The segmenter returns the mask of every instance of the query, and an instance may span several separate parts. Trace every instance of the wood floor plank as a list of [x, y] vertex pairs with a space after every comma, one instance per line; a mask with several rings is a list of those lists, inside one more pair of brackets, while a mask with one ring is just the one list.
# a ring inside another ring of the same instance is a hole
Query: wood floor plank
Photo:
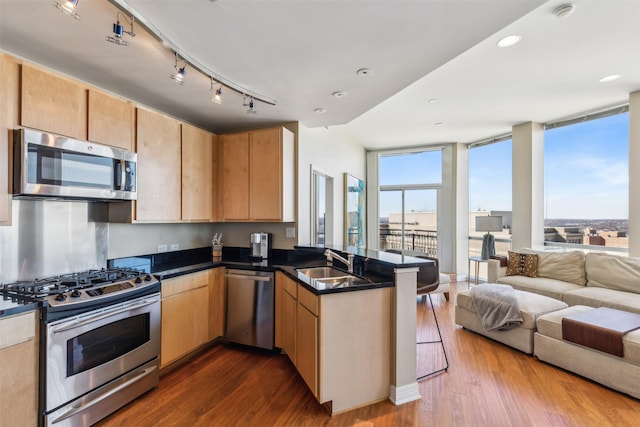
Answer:
[[[455, 325], [454, 310], [456, 290], [468, 288], [464, 281], [451, 285], [451, 300], [447, 303], [441, 295], [433, 295], [433, 301], [449, 362], [449, 371], [422, 380], [419, 384], [422, 400], [398, 406], [387, 401], [332, 416], [317, 402], [286, 356], [219, 345], [215, 345], [181, 366], [162, 376], [159, 386], [99, 423], [98, 427], [205, 426], [326, 426], [335, 427], [352, 426], [363, 427], [410, 426], [438, 427], [457, 426], [491, 427], [500, 426], [599, 426], [640, 426], [640, 401], [550, 365]], [[418, 339], [431, 340], [438, 337], [429, 302], [418, 300]], [[424, 372], [442, 365], [445, 359], [438, 344], [429, 344], [418, 350], [418, 371]]]

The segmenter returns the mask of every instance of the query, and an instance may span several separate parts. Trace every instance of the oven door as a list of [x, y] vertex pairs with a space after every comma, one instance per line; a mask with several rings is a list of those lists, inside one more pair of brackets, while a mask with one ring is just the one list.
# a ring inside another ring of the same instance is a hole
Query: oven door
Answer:
[[101, 386], [159, 356], [160, 348], [160, 294], [157, 293], [50, 323], [47, 325], [45, 407], [46, 413]]

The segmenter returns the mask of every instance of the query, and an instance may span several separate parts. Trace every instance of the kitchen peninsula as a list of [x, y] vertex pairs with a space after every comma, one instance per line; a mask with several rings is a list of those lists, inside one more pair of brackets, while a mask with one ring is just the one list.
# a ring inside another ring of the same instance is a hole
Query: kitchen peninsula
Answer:
[[[379, 251], [355, 250], [354, 274], [368, 281], [351, 287], [321, 289], [299, 275], [296, 268], [327, 266], [323, 248], [298, 246], [295, 250], [273, 250], [273, 256], [267, 261], [253, 262], [247, 258], [247, 248], [224, 247], [222, 260], [211, 262], [210, 248], [109, 260], [109, 267], [134, 266], [145, 269], [163, 279], [163, 285], [176, 278], [187, 278], [210, 271], [217, 272], [215, 282], [209, 285], [209, 307], [215, 307], [223, 285], [223, 268], [230, 267], [237, 269], [276, 271], [275, 303], [275, 346], [286, 353], [315, 397], [333, 414], [388, 399], [398, 405], [420, 398], [416, 377], [416, 351], [415, 347], [416, 306], [415, 302], [416, 274], [419, 266], [432, 265], [432, 261]], [[204, 336], [182, 351], [171, 348], [172, 353], [186, 356], [212, 339], [220, 339], [221, 328], [217, 326], [218, 332]], [[222, 322], [220, 309], [209, 311], [220, 317], [208, 323], [216, 325]], [[193, 293], [194, 297], [202, 302], [202, 294]], [[182, 316], [199, 315], [194, 310]], [[168, 314], [163, 305], [163, 317]], [[337, 262], [335, 268], [343, 268]]]

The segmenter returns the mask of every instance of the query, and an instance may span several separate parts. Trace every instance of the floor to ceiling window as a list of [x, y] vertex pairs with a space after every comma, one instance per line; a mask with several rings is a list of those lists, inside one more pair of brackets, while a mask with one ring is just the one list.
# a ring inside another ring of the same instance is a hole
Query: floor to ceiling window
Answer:
[[399, 249], [419, 251], [437, 257], [438, 213], [438, 194], [442, 181], [442, 150], [431, 150], [381, 154], [379, 158], [379, 249]]
[[500, 138], [471, 146], [469, 153], [469, 247], [469, 256], [481, 256], [482, 236], [487, 232], [476, 230], [476, 218], [480, 216], [501, 216], [503, 231], [494, 231], [496, 254], [506, 255], [511, 246], [512, 206], [512, 138], [508, 137]]
[[605, 250], [626, 252], [628, 248], [629, 164], [629, 113], [623, 108], [616, 111], [610, 111], [592, 116], [547, 126], [544, 137], [545, 187], [545, 244], [562, 246], [569, 245], [585, 245], [601, 247]]

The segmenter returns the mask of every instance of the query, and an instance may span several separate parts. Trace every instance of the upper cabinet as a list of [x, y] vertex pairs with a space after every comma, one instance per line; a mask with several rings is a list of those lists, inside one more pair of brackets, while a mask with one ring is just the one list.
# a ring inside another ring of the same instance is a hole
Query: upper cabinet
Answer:
[[135, 109], [132, 103], [125, 100], [113, 97], [93, 89], [88, 89], [88, 140], [90, 141], [117, 147], [130, 151], [134, 151], [134, 141], [135, 129], [134, 125]]
[[221, 169], [220, 189], [222, 208], [222, 220], [229, 221], [284, 222], [295, 221], [295, 181], [294, 136], [289, 130], [280, 127], [269, 129], [223, 135], [221, 139], [220, 155]]
[[0, 225], [11, 225], [11, 196], [9, 179], [12, 168], [10, 156], [12, 140], [11, 137], [11, 130], [18, 127], [20, 72], [20, 67], [15, 59], [7, 55], [0, 53]]
[[137, 139], [136, 150], [138, 154], [137, 198], [135, 212], [135, 220], [149, 222], [169, 222], [180, 221], [181, 217], [181, 127], [178, 121], [170, 117], [144, 109], [137, 108]]
[[86, 89], [78, 83], [64, 78], [58, 77], [23, 63], [22, 68], [21, 110], [21, 125], [23, 126], [51, 132], [65, 136], [83, 140], [87, 139], [87, 98]]
[[187, 124], [182, 124], [181, 128], [182, 136], [182, 181], [181, 185], [182, 207], [182, 221], [200, 221], [205, 222], [213, 220], [214, 198], [214, 172], [215, 158], [214, 141], [216, 137], [212, 134]]

